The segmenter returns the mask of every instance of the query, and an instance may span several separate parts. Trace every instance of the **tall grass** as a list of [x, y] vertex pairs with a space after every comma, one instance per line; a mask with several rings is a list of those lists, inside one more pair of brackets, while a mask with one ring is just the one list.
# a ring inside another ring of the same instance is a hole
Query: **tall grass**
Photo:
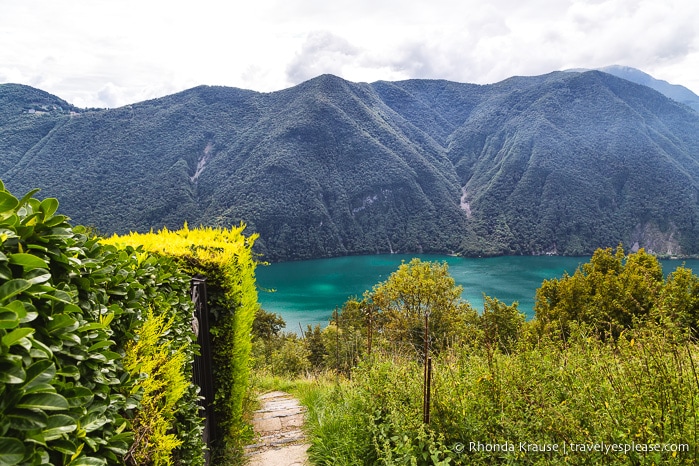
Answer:
[[[435, 361], [432, 401], [432, 422], [430, 426], [422, 425], [422, 368], [409, 359], [385, 354], [363, 362], [352, 372], [352, 379], [338, 384], [317, 385], [304, 392], [301, 400], [309, 406], [309, 428], [312, 435], [311, 460], [320, 465], [350, 464], [354, 465], [503, 464], [542, 465], [575, 464], [699, 464], [697, 445], [697, 425], [699, 421], [699, 347], [663, 328], [655, 327], [627, 332], [615, 341], [603, 341], [580, 330], [566, 341], [546, 341], [518, 349], [510, 354], [484, 352], [472, 349], [457, 349], [445, 352]], [[675, 451], [648, 451], [656, 448], [668, 448]]]

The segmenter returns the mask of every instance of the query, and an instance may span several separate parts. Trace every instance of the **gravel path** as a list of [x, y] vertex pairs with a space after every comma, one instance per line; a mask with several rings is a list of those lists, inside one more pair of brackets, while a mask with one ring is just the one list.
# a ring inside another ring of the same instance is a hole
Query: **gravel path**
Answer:
[[305, 466], [309, 464], [307, 458], [306, 451], [309, 446], [306, 442], [305, 436], [302, 429], [304, 420], [305, 408], [300, 405], [299, 401], [289, 394], [281, 391], [276, 391], [259, 396], [261, 407], [254, 415], [253, 422], [254, 429], [257, 435], [256, 439], [257, 443], [246, 447], [246, 455], [249, 459], [249, 466]]

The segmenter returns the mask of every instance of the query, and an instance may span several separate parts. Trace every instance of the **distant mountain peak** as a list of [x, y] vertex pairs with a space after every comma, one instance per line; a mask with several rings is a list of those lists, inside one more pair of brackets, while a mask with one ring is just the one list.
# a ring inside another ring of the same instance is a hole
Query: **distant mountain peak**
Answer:
[[[595, 69], [632, 82], [649, 87], [661, 93], [671, 99], [686, 105], [699, 113], [699, 96], [694, 93], [689, 89], [681, 85], [676, 84], [672, 84], [666, 81], [657, 79], [647, 73], [632, 67], [620, 65], [612, 65]], [[565, 71], [578, 72], [590, 71], [590, 69], [578, 68]]]

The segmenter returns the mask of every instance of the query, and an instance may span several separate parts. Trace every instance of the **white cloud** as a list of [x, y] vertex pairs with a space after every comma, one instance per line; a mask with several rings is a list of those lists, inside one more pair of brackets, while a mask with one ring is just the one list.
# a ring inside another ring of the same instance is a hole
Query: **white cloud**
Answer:
[[20, 82], [47, 90], [79, 106], [118, 106], [204, 84], [227, 85], [263, 91], [278, 90], [326, 72], [354, 81], [391, 80], [413, 78], [440, 78], [466, 82], [489, 83], [515, 75], [531, 75], [575, 67], [595, 68], [612, 64], [632, 65], [661, 79], [684, 85], [699, 93], [699, 77], [696, 73], [699, 47], [699, 3], [694, 0], [527, 0], [491, 0], [433, 0], [429, 3], [412, 0], [338, 0], [334, 2], [315, 0], [264, 0], [235, 2], [164, 0], [124, 0], [115, 3], [102, 0], [72, 0], [66, 3], [49, 0], [2, 0], [0, 19], [0, 82]]
[[355, 66], [360, 54], [360, 50], [342, 38], [325, 31], [319, 31], [309, 34], [301, 49], [287, 67], [287, 74], [290, 82], [300, 82], [305, 81], [321, 74], [345, 75], [344, 68]]

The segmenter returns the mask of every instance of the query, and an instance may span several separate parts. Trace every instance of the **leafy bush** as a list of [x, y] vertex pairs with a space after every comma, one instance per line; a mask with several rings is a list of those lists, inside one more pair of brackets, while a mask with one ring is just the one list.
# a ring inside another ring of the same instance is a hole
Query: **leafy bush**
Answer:
[[647, 253], [642, 249], [636, 253], [626, 256], [620, 245], [613, 253], [611, 248], [597, 250], [593, 255], [590, 262], [579, 267], [572, 276], [566, 275], [560, 279], [545, 280], [536, 293], [536, 303], [534, 309], [541, 331], [561, 331], [565, 336], [568, 332], [570, 322], [583, 322], [594, 326], [600, 335], [618, 336], [622, 331], [651, 316], [663, 286], [663, 273], [657, 258]]
[[0, 283], [0, 333], [2, 340], [0, 347], [0, 431], [0, 459], [3, 464], [62, 464], [79, 465], [118, 464], [132, 440], [128, 422], [125, 417], [126, 408], [136, 403], [124, 390], [132, 384], [123, 368], [111, 324], [125, 309], [110, 301], [112, 281], [109, 275], [114, 271], [97, 242], [83, 234], [80, 228], [73, 229], [63, 215], [55, 215], [59, 203], [51, 198], [40, 201], [32, 197], [33, 191], [19, 201], [0, 184]]
[[189, 378], [185, 372], [187, 359], [186, 346], [173, 348], [175, 342], [166, 338], [167, 333], [171, 330], [174, 319], [163, 313], [156, 315], [151, 310], [147, 315], [143, 324], [136, 333], [136, 340], [127, 343], [124, 363], [131, 376], [140, 378], [136, 388], [140, 390], [140, 401], [139, 408], [133, 423], [135, 440], [126, 457], [127, 461], [137, 465], [150, 464], [157, 466], [171, 464], [172, 450], [182, 445], [183, 441], [177, 437], [173, 430], [177, 405], [185, 394], [190, 384]]
[[[583, 329], [575, 330], [566, 347], [551, 343], [504, 354], [497, 351], [491, 360], [484, 354], [466, 349], [452, 350], [439, 356], [434, 363], [432, 421], [429, 426], [422, 424], [421, 395], [422, 369], [412, 361], [390, 355], [376, 355], [353, 370], [351, 381], [345, 381], [336, 387], [329, 386], [307, 399], [312, 443], [309, 454], [316, 464], [381, 464], [404, 465], [458, 464], [479, 465], [502, 464], [538, 465], [579, 464], [695, 464], [699, 458], [696, 443], [699, 413], [691, 407], [699, 404], [699, 383], [696, 373], [699, 350], [695, 343], [687, 346], [672, 333], [655, 328], [629, 332], [615, 343], [601, 340]], [[570, 452], [570, 445], [639, 445], [641, 450], [622, 452]], [[647, 445], [665, 445], [677, 451], [648, 451]], [[533, 451], [538, 447], [557, 445], [558, 451]], [[485, 445], [511, 445], [510, 449], [486, 449]], [[534, 447], [521, 447], [520, 442]]]
[[193, 276], [201, 275], [206, 278], [209, 310], [214, 319], [210, 332], [213, 349], [214, 384], [216, 388], [214, 407], [219, 438], [215, 442], [212, 461], [225, 465], [240, 456], [246, 439], [251, 433], [243, 418], [243, 406], [249, 381], [252, 325], [258, 306], [254, 271], [257, 263], [251, 250], [257, 235], [247, 237], [243, 235], [244, 226], [230, 229], [210, 228], [189, 229], [186, 224], [180, 231], [163, 230], [146, 234], [133, 233], [123, 236], [115, 236], [104, 242], [124, 248], [139, 247], [160, 257], [168, 257], [175, 261], [180, 269]]
[[[36, 200], [31, 192], [20, 201], [0, 186], [0, 334], [2, 342], [0, 346], [0, 464], [46, 464], [85, 465], [122, 464], [133, 443], [133, 418], [139, 414], [144, 396], [141, 383], [124, 366], [125, 345], [134, 338], [149, 308], [158, 309], [172, 324], [168, 337], [177, 348], [192, 341], [188, 320], [192, 305], [188, 295], [189, 278], [178, 270], [171, 259], [157, 258], [135, 249], [120, 250], [102, 244], [82, 227], [72, 227], [65, 216], [57, 215], [58, 202], [54, 199]], [[180, 447], [174, 454], [181, 464], [203, 464], [202, 424], [196, 409], [196, 392], [190, 382], [179, 382], [187, 389], [178, 406], [170, 406], [168, 416], [176, 418], [166, 434], [177, 436]], [[181, 373], [187, 373], [195, 349], [187, 345], [186, 354], [173, 362]]]

